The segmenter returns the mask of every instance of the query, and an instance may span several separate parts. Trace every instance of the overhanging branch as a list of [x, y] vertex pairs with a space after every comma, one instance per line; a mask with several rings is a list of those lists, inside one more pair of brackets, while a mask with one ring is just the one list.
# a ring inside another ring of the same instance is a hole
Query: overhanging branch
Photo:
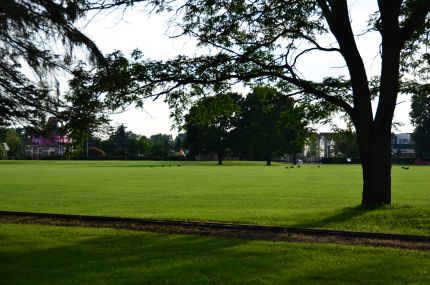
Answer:
[[401, 47], [409, 40], [410, 40], [419, 27], [423, 25], [430, 12], [430, 0], [417, 0], [415, 6], [413, 10], [405, 20], [401, 29]]

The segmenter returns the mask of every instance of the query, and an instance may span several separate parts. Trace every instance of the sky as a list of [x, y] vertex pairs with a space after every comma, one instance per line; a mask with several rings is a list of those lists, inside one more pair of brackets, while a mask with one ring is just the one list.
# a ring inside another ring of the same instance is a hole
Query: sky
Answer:
[[[196, 49], [195, 40], [188, 38], [178, 38], [172, 39], [168, 36], [175, 35], [178, 31], [168, 26], [169, 15], [164, 14], [148, 16], [146, 12], [136, 7], [123, 13], [119, 11], [111, 13], [103, 13], [93, 18], [88, 18], [79, 25], [83, 32], [96, 42], [100, 49], [105, 53], [109, 53], [115, 50], [121, 50], [126, 56], [135, 48], [141, 49], [146, 58], [165, 60], [180, 54], [193, 55], [202, 52]], [[161, 100], [146, 102], [143, 110], [130, 107], [124, 112], [112, 116], [114, 125], [124, 124], [130, 131], [148, 136], [158, 133], [169, 133], [176, 135], [178, 130], [172, 129], [172, 122], [169, 118], [169, 107]], [[311, 53], [303, 60], [299, 62], [299, 68], [305, 79], [319, 80], [329, 75], [347, 75], [344, 61], [338, 56], [333, 53]], [[380, 39], [378, 33], [368, 33], [356, 37], [357, 43], [366, 67], [369, 77], [380, 73], [380, 62], [378, 54]], [[353, 29], [356, 35], [362, 34], [366, 29], [368, 16], [377, 10], [376, 0], [356, 0], [348, 2], [350, 9]], [[400, 95], [397, 100], [398, 104], [395, 113], [394, 121], [403, 124], [394, 132], [412, 132], [413, 128], [410, 123], [409, 116], [410, 102], [408, 96]], [[331, 126], [327, 125], [316, 126], [319, 131], [330, 131]], [[340, 118], [334, 118], [334, 123], [341, 127], [345, 126]], [[326, 36], [323, 41], [333, 43], [334, 39]]]

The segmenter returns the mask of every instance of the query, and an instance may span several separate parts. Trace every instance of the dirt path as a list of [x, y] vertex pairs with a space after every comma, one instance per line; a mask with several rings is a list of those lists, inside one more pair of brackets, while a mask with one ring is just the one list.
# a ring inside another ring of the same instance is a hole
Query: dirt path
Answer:
[[32, 213], [0, 211], [0, 223], [27, 224], [34, 224], [64, 226], [75, 226], [122, 229], [154, 232], [161, 233], [188, 234], [257, 240], [283, 241], [292, 242], [321, 243], [329, 243], [355, 245], [378, 246], [407, 249], [430, 251], [430, 237], [406, 235], [356, 232], [301, 228], [295, 228], [241, 224], [218, 223], [210, 222], [157, 220], [147, 219], [93, 216], [49, 214], [43, 213]]

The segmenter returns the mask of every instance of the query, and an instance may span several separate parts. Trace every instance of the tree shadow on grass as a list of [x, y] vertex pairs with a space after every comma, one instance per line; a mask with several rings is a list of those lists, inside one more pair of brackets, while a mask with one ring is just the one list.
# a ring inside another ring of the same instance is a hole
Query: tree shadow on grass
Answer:
[[[121, 231], [105, 234], [101, 233], [99, 237], [82, 237], [78, 235], [74, 237], [69, 233], [64, 235], [60, 227], [53, 234], [53, 245], [23, 242], [23, 250], [19, 249], [4, 251], [0, 250], [0, 284], [224, 284], [223, 279], [229, 277], [229, 273], [237, 266], [249, 274], [251, 270], [259, 270], [252, 263], [248, 269], [235, 263], [240, 260], [249, 261], [251, 257], [264, 260], [270, 257], [265, 253], [253, 252], [236, 254], [232, 257], [228, 255], [232, 248], [246, 244], [248, 241], [233, 239], [219, 239], [195, 236], [164, 235]], [[63, 228], [65, 232], [75, 230]]]
[[329, 226], [337, 225], [346, 223], [361, 216], [374, 210], [374, 208], [363, 208], [361, 205], [353, 207], [346, 207], [336, 211], [335, 213], [327, 216], [324, 212], [319, 216], [324, 216], [319, 219], [317, 218], [310, 221], [298, 223], [293, 225], [293, 227], [317, 228], [325, 228]]
[[[409, 264], [419, 264], [424, 267], [430, 263], [425, 256], [414, 256], [381, 249], [368, 249], [358, 250], [348, 247], [287, 243], [253, 242], [244, 240], [175, 235], [166, 235], [125, 231], [103, 231], [56, 227], [51, 228], [38, 226], [30, 228], [18, 235], [3, 236], [14, 242], [14, 246], [4, 248], [0, 247], [0, 284], [232, 284], [307, 284], [314, 283], [337, 284], [340, 280], [345, 283], [367, 282], [362, 276], [362, 269], [370, 276], [385, 273], [389, 276], [380, 282], [386, 284], [404, 279], [412, 274], [403, 268]], [[430, 278], [424, 274], [416, 274], [423, 284]], [[401, 269], [391, 273], [393, 264]], [[33, 230], [34, 238], [27, 238]], [[410, 265], [410, 270], [418, 268]], [[374, 282], [379, 280], [371, 277]], [[357, 256], [351, 259], [351, 254]]]

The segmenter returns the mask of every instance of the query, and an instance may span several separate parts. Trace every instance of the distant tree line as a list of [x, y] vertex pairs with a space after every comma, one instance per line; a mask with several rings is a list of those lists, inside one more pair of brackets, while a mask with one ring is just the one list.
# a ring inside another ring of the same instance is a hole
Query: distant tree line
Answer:
[[[294, 159], [302, 153], [304, 144], [308, 145], [307, 158], [312, 157], [319, 158], [318, 137], [308, 126], [305, 109], [295, 105], [294, 100], [271, 86], [256, 86], [245, 96], [231, 92], [204, 97], [196, 101], [185, 116], [181, 128], [182, 132], [175, 137], [167, 134], [157, 134], [149, 137], [128, 131], [123, 124], [102, 136], [96, 135], [96, 130], [103, 128], [107, 131], [110, 122], [106, 114], [91, 119], [92, 125], [86, 124], [87, 117], [83, 112], [80, 120], [75, 116], [70, 116], [75, 119], [56, 131], [66, 133], [73, 139], [72, 151], [68, 153], [69, 158], [151, 159], [173, 159], [181, 149], [187, 153], [187, 160], [202, 154], [215, 154], [220, 165], [226, 157], [244, 160], [264, 160], [268, 166], [274, 157], [288, 155]], [[430, 155], [430, 101], [426, 90], [421, 90], [412, 97], [412, 106], [410, 115], [415, 128], [413, 135], [418, 158], [428, 159]], [[25, 146], [31, 144], [31, 135], [49, 133], [47, 124], [42, 122], [39, 127], [25, 128], [0, 128], [0, 158], [5, 158], [6, 151], [2, 143], [8, 144], [7, 156], [18, 159], [25, 159]], [[359, 151], [355, 132], [351, 128], [335, 130], [327, 139], [334, 142], [331, 154], [333, 158], [359, 158]], [[75, 105], [85, 109], [90, 103], [86, 101]]]
[[[106, 158], [117, 159], [168, 159], [177, 155], [177, 152], [183, 148], [185, 138], [185, 134], [179, 134], [174, 138], [168, 134], [158, 134], [147, 137], [143, 135], [139, 135], [131, 131], [127, 131], [125, 125], [120, 125], [107, 138], [102, 138], [95, 136], [89, 136], [87, 140], [83, 141], [81, 146], [67, 154], [68, 158], [97, 158], [102, 159]], [[0, 128], [0, 159], [6, 159], [6, 152], [3, 143], [7, 144], [9, 149], [7, 152], [8, 157], [14, 159], [26, 159], [25, 149], [25, 145], [32, 145], [31, 136], [35, 130], [22, 128]], [[55, 156], [53, 158], [60, 158]]]
[[77, 157], [86, 158], [87, 156], [91, 158], [136, 159], [153, 159], [160, 160], [171, 159], [177, 156], [177, 153], [183, 148], [185, 137], [184, 139], [185, 134], [179, 134], [174, 138], [169, 134], [161, 134], [161, 133], [148, 137], [143, 135], [139, 135], [131, 131], [127, 131], [125, 125], [121, 125], [105, 139], [97, 137], [89, 137], [88, 142], [84, 142], [80, 153], [75, 156]]

